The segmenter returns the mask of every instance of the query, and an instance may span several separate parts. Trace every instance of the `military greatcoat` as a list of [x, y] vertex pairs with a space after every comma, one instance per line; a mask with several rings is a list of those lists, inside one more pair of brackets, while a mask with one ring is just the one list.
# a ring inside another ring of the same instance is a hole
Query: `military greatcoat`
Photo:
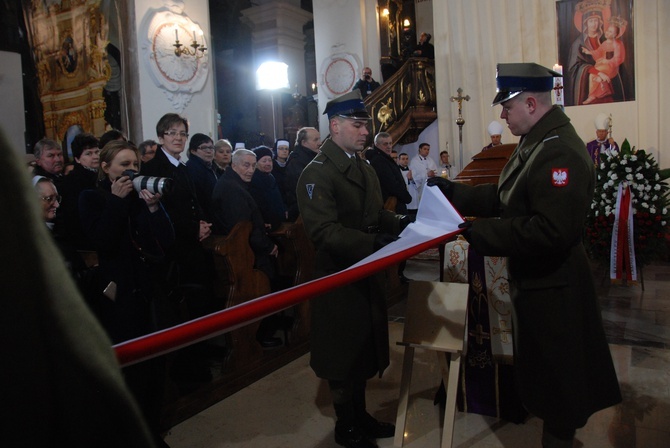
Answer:
[[453, 205], [464, 215], [495, 218], [476, 220], [472, 226], [470, 241], [475, 250], [483, 255], [507, 256], [513, 307], [514, 340], [516, 375], [522, 400], [529, 412], [556, 425], [567, 427], [582, 427], [591, 414], [621, 401], [620, 390], [605, 336], [590, 267], [581, 239], [586, 216], [591, 204], [595, 181], [594, 167], [583, 142], [577, 135], [567, 116], [558, 108], [554, 106], [521, 140], [501, 174], [498, 185], [468, 186], [454, 183]]
[[[297, 200], [306, 231], [316, 250], [316, 273], [319, 277], [341, 271], [374, 252], [375, 233], [369, 233], [372, 227], [380, 226], [382, 232], [398, 234], [398, 216], [384, 209], [379, 182], [374, 170], [369, 164], [356, 158], [354, 163], [341, 148], [329, 139], [321, 146], [321, 151], [303, 171], [296, 187]], [[326, 293], [312, 300], [311, 341], [311, 365], [317, 376], [331, 380], [357, 380], [370, 378], [377, 373], [381, 374], [389, 363], [387, 304], [385, 295], [384, 274], [381, 273]]]

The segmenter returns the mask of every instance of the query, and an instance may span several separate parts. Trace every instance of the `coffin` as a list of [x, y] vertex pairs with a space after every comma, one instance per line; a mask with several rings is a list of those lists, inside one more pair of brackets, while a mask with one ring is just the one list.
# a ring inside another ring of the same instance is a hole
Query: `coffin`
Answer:
[[453, 180], [472, 185], [491, 183], [497, 184], [500, 173], [510, 157], [517, 144], [504, 144], [481, 152], [475, 155], [472, 160]]

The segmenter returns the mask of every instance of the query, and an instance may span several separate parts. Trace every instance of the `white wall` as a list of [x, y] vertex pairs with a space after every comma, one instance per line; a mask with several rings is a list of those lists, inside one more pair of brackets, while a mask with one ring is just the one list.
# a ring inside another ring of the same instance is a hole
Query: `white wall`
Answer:
[[[499, 119], [501, 107], [489, 107], [495, 93], [495, 72], [497, 63], [518, 62], [535, 62], [550, 68], [558, 62], [557, 21], [555, 4], [540, 0], [446, 0], [433, 3], [434, 44], [436, 53], [436, 89], [438, 93], [438, 125], [441, 145], [449, 141], [454, 164], [458, 165], [458, 154], [454, 149], [458, 140], [457, 105], [449, 100], [460, 86], [472, 98], [463, 104], [465, 165], [489, 140], [486, 128], [490, 120]], [[613, 117], [613, 136], [620, 143], [626, 138], [635, 146], [651, 151], [664, 168], [670, 165], [669, 149], [662, 144], [670, 139], [670, 127], [663, 122], [670, 112], [670, 89], [666, 88], [667, 75], [670, 71], [670, 3], [666, 0], [634, 1], [636, 101], [597, 105], [567, 107], [566, 111], [581, 138], [587, 142], [595, 138], [594, 119], [599, 112], [611, 113]], [[503, 135], [503, 143], [512, 143], [519, 140], [506, 129]]]
[[[156, 139], [155, 125], [166, 112], [179, 113], [189, 120], [189, 133], [192, 135], [196, 133], [204, 133], [215, 139], [216, 133], [215, 99], [212, 68], [214, 64], [212, 54], [209, 55], [208, 73], [206, 83], [201, 91], [193, 93], [191, 100], [183, 111], [179, 112], [165, 94], [165, 90], [156, 86], [145, 66], [140, 43], [144, 37], [140, 26], [145, 16], [151, 12], [151, 8], [159, 9], [163, 6], [163, 2], [155, 0], [135, 0], [136, 28], [138, 39], [138, 49], [140, 56], [140, 63], [136, 68], [139, 73], [141, 101], [142, 132], [145, 139]], [[211, 42], [208, 1], [189, 1], [184, 3], [184, 13], [200, 26], [204, 33], [207, 42]], [[180, 42], [183, 42], [184, 38], [180, 38]]]
[[335, 47], [340, 51], [354, 55], [358, 59], [360, 66], [358, 75], [359, 79], [363, 66], [370, 66], [373, 71], [373, 76], [376, 80], [381, 78], [379, 36], [377, 15], [375, 2], [362, 0], [313, 0], [317, 78], [319, 82], [318, 99], [320, 118], [320, 130], [323, 138], [328, 134], [328, 120], [322, 113], [328, 100], [322, 84], [323, 80], [321, 71], [323, 62], [332, 55]]

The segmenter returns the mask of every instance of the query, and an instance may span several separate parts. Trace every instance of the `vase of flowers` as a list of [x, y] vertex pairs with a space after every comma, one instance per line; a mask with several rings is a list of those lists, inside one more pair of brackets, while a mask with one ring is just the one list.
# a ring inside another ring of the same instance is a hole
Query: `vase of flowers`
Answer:
[[626, 139], [619, 150], [600, 154], [600, 164], [596, 168], [597, 177], [594, 197], [587, 220], [584, 240], [588, 253], [592, 259], [605, 265], [609, 265], [611, 256], [611, 244], [619, 186], [622, 181], [630, 189], [633, 218], [633, 241], [637, 269], [668, 254], [667, 237], [669, 214], [669, 188], [667, 182], [667, 170], [661, 171], [652, 155], [643, 150], [635, 150]]

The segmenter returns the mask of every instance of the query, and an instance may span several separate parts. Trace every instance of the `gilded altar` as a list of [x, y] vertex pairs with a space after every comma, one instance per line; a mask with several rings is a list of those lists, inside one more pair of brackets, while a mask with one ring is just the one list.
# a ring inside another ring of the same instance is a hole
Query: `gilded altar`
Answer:
[[42, 104], [45, 129], [45, 136], [62, 142], [69, 128], [77, 125], [83, 131], [99, 135], [105, 132], [105, 121], [104, 114], [106, 106], [102, 91], [111, 75], [111, 69], [107, 57], [107, 51], [109, 27], [106, 19], [100, 9], [100, 1], [75, 0], [55, 2], [46, 2], [35, 0], [23, 4], [28, 26], [33, 58], [38, 79], [39, 96]]

